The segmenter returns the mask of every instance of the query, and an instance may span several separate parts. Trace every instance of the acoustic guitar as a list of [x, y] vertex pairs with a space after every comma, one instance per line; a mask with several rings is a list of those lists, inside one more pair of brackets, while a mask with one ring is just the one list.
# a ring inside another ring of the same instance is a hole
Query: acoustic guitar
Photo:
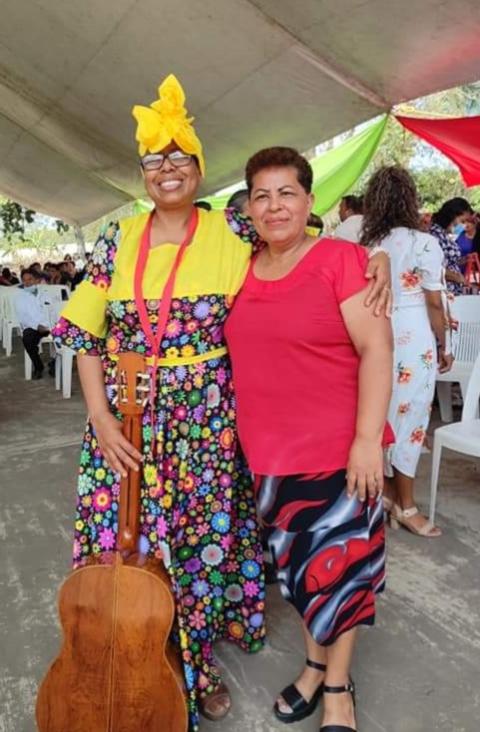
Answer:
[[[175, 608], [169, 578], [161, 563], [138, 555], [140, 488], [140, 472], [129, 470], [128, 477], [121, 480], [119, 514], [118, 547], [106, 560], [92, 559], [88, 565], [74, 570], [62, 585], [59, 595], [59, 613], [64, 635], [60, 654], [51, 666], [39, 690], [36, 709], [38, 732], [187, 732], [188, 718], [186, 699], [179, 655], [169, 640], [175, 613]], [[123, 416], [123, 434], [141, 451], [141, 420], [148, 390], [143, 357], [135, 352], [119, 356], [117, 384], [118, 407]]]

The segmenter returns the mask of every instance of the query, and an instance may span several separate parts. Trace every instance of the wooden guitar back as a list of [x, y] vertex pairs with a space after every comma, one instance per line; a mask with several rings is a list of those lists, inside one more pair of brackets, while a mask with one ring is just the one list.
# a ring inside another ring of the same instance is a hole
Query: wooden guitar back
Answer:
[[115, 564], [90, 566], [74, 571], [60, 589], [59, 612], [64, 632], [64, 642], [59, 656], [52, 665], [40, 689], [37, 702], [37, 722], [40, 732], [173, 732], [186, 732], [188, 723], [180, 662], [167, 641], [174, 610], [168, 577], [161, 566], [145, 568], [126, 565], [118, 556]]

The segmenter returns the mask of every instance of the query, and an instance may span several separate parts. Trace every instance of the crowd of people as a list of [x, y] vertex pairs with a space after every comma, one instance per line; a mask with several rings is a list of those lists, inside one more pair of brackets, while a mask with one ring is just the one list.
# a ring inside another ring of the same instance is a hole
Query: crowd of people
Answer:
[[[20, 279], [7, 267], [3, 268], [0, 280], [0, 287], [15, 287], [14, 296], [12, 302], [20, 328], [23, 345], [32, 362], [32, 380], [40, 380], [43, 376], [45, 366], [39, 349], [39, 345], [42, 339], [50, 334], [50, 326], [46, 317], [46, 307], [50, 302], [46, 291], [41, 289], [40, 285], [62, 285], [70, 291], [62, 293], [62, 300], [68, 299], [69, 292], [73, 292], [78, 284], [82, 281], [85, 273], [84, 268], [78, 269], [70, 255], [66, 255], [65, 259], [58, 263], [48, 261], [42, 266], [40, 262], [34, 262], [28, 267], [22, 268], [20, 272]], [[52, 378], [55, 374], [55, 358], [50, 358], [48, 362], [48, 371]]]
[[4, 267], [0, 276], [0, 286], [8, 287], [20, 285], [24, 272], [37, 272], [40, 284], [51, 285], [65, 285], [73, 292], [77, 285], [82, 281], [85, 274], [85, 269], [82, 265], [79, 269], [71, 257], [68, 253], [61, 262], [52, 262], [48, 261], [43, 265], [39, 262], [33, 262], [27, 267], [23, 267], [20, 271], [20, 278], [8, 267]]
[[[444, 202], [435, 213], [420, 212], [420, 221], [417, 225], [418, 229], [434, 236], [438, 241], [443, 252], [446, 283], [448, 292], [458, 295], [471, 290], [470, 284], [465, 277], [469, 255], [474, 254], [480, 255], [480, 214], [474, 210], [469, 202], [461, 197], [455, 197]], [[362, 238], [362, 229], [364, 218], [364, 195], [347, 195], [342, 198], [339, 208], [340, 223], [334, 231], [335, 238], [361, 243]], [[474, 289], [479, 289], [477, 284]]]
[[39, 282], [43, 284], [62, 285], [67, 286], [72, 292], [82, 280], [85, 273], [84, 267], [77, 268], [76, 264], [70, 255], [66, 255], [64, 259], [60, 262], [56, 262], [46, 261], [43, 266], [40, 262], [36, 261], [20, 270], [20, 278], [7, 267], [3, 267], [0, 278], [0, 286], [19, 286], [25, 272], [35, 272], [39, 278]]

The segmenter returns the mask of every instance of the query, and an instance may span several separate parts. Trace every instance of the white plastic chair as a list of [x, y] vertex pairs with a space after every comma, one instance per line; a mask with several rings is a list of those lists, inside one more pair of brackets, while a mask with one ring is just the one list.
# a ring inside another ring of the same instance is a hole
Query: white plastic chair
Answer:
[[73, 360], [76, 355], [75, 351], [65, 346], [61, 346], [61, 372], [62, 392], [63, 398], [70, 398], [71, 396], [72, 375], [73, 367]]
[[4, 306], [4, 302], [7, 296], [7, 292], [10, 288], [7, 286], [0, 286], [0, 339], [3, 346], [3, 334], [5, 318]]
[[[52, 339], [53, 345], [55, 352], [55, 385], [57, 390], [62, 389], [62, 394], [64, 398], [70, 398], [71, 394], [73, 363], [74, 357], [77, 355], [75, 351], [65, 346], [58, 347]], [[48, 306], [48, 322], [51, 330], [58, 321], [65, 304], [61, 299], [51, 302]]]
[[452, 308], [452, 313], [459, 322], [459, 327], [454, 339], [453, 351], [455, 359], [452, 369], [444, 374], [437, 374], [436, 382], [441, 418], [443, 422], [453, 422], [451, 388], [453, 382], [459, 382], [463, 399], [466, 395], [469, 380], [475, 360], [480, 350], [480, 295], [466, 295], [455, 298]]
[[440, 427], [435, 430], [432, 454], [432, 464], [429, 519], [434, 524], [438, 483], [442, 447], [475, 457], [480, 457], [480, 427], [479, 410], [480, 388], [480, 352], [474, 364], [465, 395], [461, 421]]
[[51, 285], [45, 284], [43, 285], [39, 285], [38, 289], [44, 299], [48, 299], [51, 303], [59, 301], [64, 302], [69, 299], [70, 295], [70, 288], [66, 285]]
[[3, 302], [3, 318], [2, 341], [7, 357], [11, 356], [13, 348], [13, 334], [14, 330], [17, 330], [18, 334], [21, 335], [21, 328], [15, 311], [14, 300], [17, 290], [16, 286], [4, 288], [9, 292], [4, 293], [2, 298]]
[[[26, 350], [24, 350], [24, 364], [25, 380], [30, 381], [32, 378], [32, 362]], [[39, 349], [46, 345], [50, 347], [53, 342], [52, 336], [47, 334], [39, 343]]]

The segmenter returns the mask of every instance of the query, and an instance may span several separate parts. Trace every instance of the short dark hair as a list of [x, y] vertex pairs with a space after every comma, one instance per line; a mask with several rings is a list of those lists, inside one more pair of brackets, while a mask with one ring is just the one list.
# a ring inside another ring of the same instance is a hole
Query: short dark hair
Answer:
[[445, 229], [449, 227], [454, 220], [459, 216], [466, 213], [472, 214], [473, 210], [469, 202], [465, 198], [459, 197], [455, 197], [444, 202], [440, 209], [432, 215], [432, 222], [440, 226]]
[[29, 275], [38, 280], [41, 280], [44, 274], [38, 271], [33, 264], [31, 266], [21, 271], [21, 278], [25, 275]]
[[342, 197], [341, 202], [344, 202], [346, 207], [352, 211], [356, 214], [363, 214], [363, 196], [349, 195], [345, 195], [347, 196]]
[[311, 227], [316, 228], [321, 232], [323, 231], [324, 227], [324, 223], [321, 217], [316, 214], [312, 213], [310, 213], [310, 214], [307, 221], [307, 226]]
[[11, 276], [11, 272], [9, 268], [5, 267], [2, 270], [2, 276], [5, 277], [9, 277]]
[[250, 196], [253, 186], [253, 180], [256, 174], [265, 169], [271, 168], [292, 167], [296, 170], [298, 181], [307, 193], [311, 193], [313, 180], [313, 171], [309, 163], [306, 158], [293, 148], [287, 147], [278, 146], [263, 149], [251, 156], [247, 163], [245, 173], [247, 188]]
[[242, 214], [245, 203], [248, 201], [249, 193], [248, 189], [240, 189], [233, 193], [230, 197], [227, 203], [227, 208], [233, 208], [240, 213]]
[[201, 200], [194, 202], [195, 207], [203, 209], [207, 211], [211, 211], [212, 209], [212, 205], [207, 201]]

